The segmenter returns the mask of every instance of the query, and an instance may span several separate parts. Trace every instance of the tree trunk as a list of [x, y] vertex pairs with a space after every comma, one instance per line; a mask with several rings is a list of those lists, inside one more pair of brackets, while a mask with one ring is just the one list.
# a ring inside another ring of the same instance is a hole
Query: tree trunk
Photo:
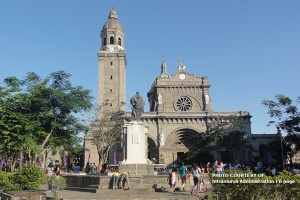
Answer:
[[[50, 133], [47, 135], [44, 141], [40, 147], [41, 152], [42, 152], [41, 154], [45, 153], [45, 156], [43, 156], [44, 158], [42, 163], [41, 166], [42, 167], [44, 168], [47, 160], [47, 154], [48, 156], [47, 148], [44, 148], [46, 144], [49, 140], [50, 137], [53, 133], [53, 129], [51, 129]], [[37, 153], [34, 157], [35, 161], [39, 155]]]
[[102, 168], [102, 165], [101, 152], [98, 151], [98, 158], [99, 156], [98, 163], [98, 170], [99, 172]]
[[53, 129], [51, 129], [50, 133], [47, 135], [44, 141], [41, 146], [41, 150], [43, 150], [44, 147], [48, 141], [50, 137], [53, 133]]
[[31, 149], [28, 149], [27, 154], [28, 152], [28, 162], [29, 164], [33, 164], [33, 160], [35, 158], [31, 156], [31, 151], [32, 153]]
[[16, 164], [15, 160], [16, 160], [14, 157], [13, 159], [10, 164], [11, 164], [10, 169], [10, 170], [13, 174], [15, 170], [15, 162]]
[[107, 153], [106, 151], [105, 156], [103, 160], [104, 163], [107, 163], [108, 157], [108, 151]]
[[230, 160], [231, 163], [235, 163], [233, 159], [234, 159], [233, 152], [234, 151], [230, 150], [230, 155], [231, 159], [230, 157], [231, 162]]
[[21, 148], [19, 158], [19, 170], [22, 170], [23, 164], [24, 154], [23, 156], [23, 151]]
[[41, 154], [45, 153], [44, 154], [43, 157], [41, 158], [43, 158], [42, 162], [41, 167], [44, 169], [47, 164], [46, 162], [48, 157], [48, 152], [46, 148]]

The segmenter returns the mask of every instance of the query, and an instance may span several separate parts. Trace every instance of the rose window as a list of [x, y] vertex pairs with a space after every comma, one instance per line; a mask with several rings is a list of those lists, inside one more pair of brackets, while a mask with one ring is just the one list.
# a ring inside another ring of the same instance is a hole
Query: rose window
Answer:
[[190, 111], [192, 107], [192, 102], [190, 98], [183, 96], [185, 97], [179, 97], [175, 102], [174, 104], [176, 111], [185, 112]]

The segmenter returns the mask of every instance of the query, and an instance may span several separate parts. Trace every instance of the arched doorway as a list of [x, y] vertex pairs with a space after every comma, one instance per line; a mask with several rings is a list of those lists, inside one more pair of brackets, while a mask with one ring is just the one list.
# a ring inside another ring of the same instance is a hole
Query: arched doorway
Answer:
[[156, 144], [152, 138], [148, 137], [147, 138], [147, 142], [148, 148], [147, 157], [150, 161], [154, 161], [152, 160], [158, 161], [159, 158], [158, 153], [158, 149], [156, 145]]
[[266, 165], [268, 164], [268, 153], [267, 146], [263, 144], [264, 145], [260, 145], [259, 148], [259, 152], [260, 158], [263, 164]]
[[176, 164], [174, 165], [179, 165], [186, 153], [190, 151], [191, 150], [198, 149], [200, 146], [201, 140], [203, 139], [201, 134], [200, 134], [198, 130], [195, 130], [191, 128], [180, 128], [172, 132], [171, 134], [166, 140], [166, 145], [164, 151], [166, 152], [167, 158], [166, 163], [167, 165], [171, 165]]

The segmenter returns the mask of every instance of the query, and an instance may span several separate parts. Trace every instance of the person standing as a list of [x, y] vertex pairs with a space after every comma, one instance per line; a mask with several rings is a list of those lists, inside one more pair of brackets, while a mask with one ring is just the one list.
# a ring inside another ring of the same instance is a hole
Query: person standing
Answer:
[[97, 173], [98, 171], [98, 169], [95, 163], [93, 163], [94, 169], [94, 173]]
[[210, 162], [207, 162], [206, 167], [206, 172], [209, 173], [210, 173]]
[[191, 194], [193, 194], [194, 189], [196, 186], [197, 190], [197, 194], [199, 194], [201, 190], [201, 185], [200, 187], [201, 179], [201, 171], [197, 163], [194, 163], [193, 166], [192, 170], [191, 170], [193, 177], [194, 184], [192, 188]]
[[74, 174], [79, 174], [80, 172], [80, 168], [79, 163], [75, 163], [74, 170]]
[[186, 185], [186, 180], [187, 168], [184, 164], [183, 161], [180, 165], [179, 171], [180, 171], [181, 186], [180, 190], [181, 192], [185, 191], [184, 189], [185, 183]]
[[55, 176], [59, 176], [63, 173], [61, 173], [61, 168], [58, 160], [56, 160], [55, 163], [55, 169], [54, 167]]
[[[62, 171], [60, 165], [59, 160], [56, 160], [55, 163], [54, 172], [56, 177], [54, 178], [59, 179], [62, 174]], [[59, 185], [56, 185], [56, 190], [57, 192], [60, 188]]]
[[130, 188], [129, 177], [129, 172], [125, 172], [123, 173], [122, 174], [120, 180], [120, 186], [123, 190], [124, 189], [125, 183], [126, 181], [127, 183], [128, 190]]
[[272, 165], [271, 174], [274, 178], [276, 175], [276, 168], [273, 166]]
[[101, 168], [100, 173], [108, 173], [108, 167], [107, 163], [104, 163], [102, 166], [102, 170]]
[[217, 159], [214, 164], [214, 173], [216, 174], [220, 174], [220, 164], [219, 166]]
[[222, 174], [224, 173], [224, 168], [225, 164], [224, 166], [223, 162], [220, 162], [219, 168], [221, 169], [219, 170], [221, 175]]
[[85, 172], [86, 174], [90, 173], [90, 165], [88, 161], [85, 168]]
[[118, 187], [118, 183], [120, 175], [121, 175], [118, 170], [116, 170], [113, 175], [113, 189], [117, 189]]
[[176, 172], [175, 168], [172, 168], [171, 172], [169, 173], [168, 182], [170, 186], [171, 189], [172, 187], [172, 189], [175, 193], [176, 179]]
[[203, 188], [205, 188], [204, 191], [208, 190], [207, 189], [207, 184], [204, 178], [205, 169], [201, 167], [200, 168], [200, 172], [201, 170], [200, 177], [200, 193], [201, 191], [201, 184], [203, 184]]
[[92, 163], [88, 164], [90, 165], [90, 173], [95, 173], [95, 169], [96, 170], [93, 164]]
[[47, 167], [46, 170], [46, 176], [48, 176], [48, 190], [50, 190], [51, 192], [52, 188], [52, 178], [54, 174], [54, 166], [52, 162], [50, 162]]

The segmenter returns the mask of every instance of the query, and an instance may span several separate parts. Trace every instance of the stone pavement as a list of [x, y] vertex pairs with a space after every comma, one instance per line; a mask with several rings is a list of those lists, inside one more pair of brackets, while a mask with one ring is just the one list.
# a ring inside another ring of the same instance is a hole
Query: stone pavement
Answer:
[[[189, 192], [170, 192], [166, 191], [162, 192], [152, 192], [133, 189], [127, 190], [118, 189], [114, 190], [110, 189], [103, 189], [105, 190], [95, 193], [84, 192], [78, 191], [64, 190], [59, 192], [59, 197], [64, 200], [145, 200], [199, 200], [203, 195], [204, 197], [205, 193], [201, 193], [199, 196], [195, 195], [193, 195]], [[47, 197], [53, 197], [53, 194], [50, 192], [46, 192]]]

